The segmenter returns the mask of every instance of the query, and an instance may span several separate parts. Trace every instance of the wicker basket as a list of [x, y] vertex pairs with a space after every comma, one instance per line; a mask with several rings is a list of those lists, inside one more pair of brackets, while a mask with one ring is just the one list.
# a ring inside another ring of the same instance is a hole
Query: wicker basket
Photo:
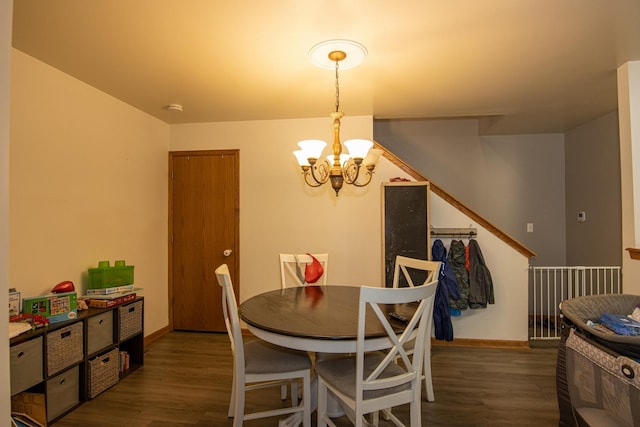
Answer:
[[50, 376], [82, 360], [84, 356], [83, 349], [83, 322], [77, 322], [72, 325], [58, 329], [47, 333], [47, 374]]
[[89, 361], [89, 366], [88, 397], [91, 399], [95, 397], [110, 387], [116, 384], [119, 380], [119, 355], [118, 348], [114, 348], [114, 349]]
[[122, 341], [142, 331], [142, 316], [143, 312], [142, 301], [137, 301], [137, 302], [119, 307], [120, 326], [119, 335], [119, 339]]

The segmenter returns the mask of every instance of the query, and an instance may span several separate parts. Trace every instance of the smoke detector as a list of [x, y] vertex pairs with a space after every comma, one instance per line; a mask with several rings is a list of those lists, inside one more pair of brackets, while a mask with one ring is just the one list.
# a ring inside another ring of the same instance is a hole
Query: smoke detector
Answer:
[[171, 104], [170, 104], [165, 107], [166, 109], [167, 110], [171, 112], [182, 112], [183, 110], [183, 109], [182, 105], [173, 103]]

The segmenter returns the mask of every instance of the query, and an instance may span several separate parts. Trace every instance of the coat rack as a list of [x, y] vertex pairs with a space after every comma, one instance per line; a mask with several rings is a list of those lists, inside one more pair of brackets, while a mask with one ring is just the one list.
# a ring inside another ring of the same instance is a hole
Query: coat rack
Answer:
[[465, 237], [472, 238], [477, 236], [477, 228], [433, 228], [433, 226], [430, 230], [431, 237]]

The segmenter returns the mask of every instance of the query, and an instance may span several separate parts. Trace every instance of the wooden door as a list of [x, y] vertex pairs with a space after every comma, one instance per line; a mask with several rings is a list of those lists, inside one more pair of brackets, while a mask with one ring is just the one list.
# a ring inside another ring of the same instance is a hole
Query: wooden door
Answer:
[[169, 299], [171, 326], [176, 330], [221, 332], [226, 330], [222, 314], [221, 291], [214, 274], [215, 268], [224, 263], [228, 264], [236, 294], [239, 295], [239, 154], [238, 150], [219, 151], [169, 152], [170, 171], [169, 210], [170, 243], [169, 248]]

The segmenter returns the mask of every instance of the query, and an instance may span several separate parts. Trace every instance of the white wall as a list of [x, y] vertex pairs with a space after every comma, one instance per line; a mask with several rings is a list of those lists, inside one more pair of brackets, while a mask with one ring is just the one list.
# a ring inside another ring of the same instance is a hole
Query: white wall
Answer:
[[167, 248], [167, 157], [169, 134], [168, 125], [15, 49], [12, 54], [10, 157], [10, 263], [9, 286], [17, 288], [25, 296], [42, 295], [63, 280], [72, 280], [81, 294], [87, 286], [87, 268], [96, 267], [98, 261], [122, 259], [134, 266], [135, 284], [144, 288], [147, 307], [145, 311], [145, 330], [147, 334], [168, 325]]
[[[13, 1], [2, 1], [0, 5], [0, 147], [0, 290], [5, 289], [9, 288], [9, 196], [9, 105], [11, 44], [12, 14]], [[9, 340], [2, 340], [0, 346], [0, 420], [10, 413], [10, 385], [9, 362]], [[0, 306], [8, 307], [8, 292], [0, 291]], [[8, 330], [8, 316], [2, 316], [0, 322], [0, 329]]]
[[[452, 317], [455, 338], [524, 341], [528, 340], [527, 320], [528, 316], [528, 259], [512, 249], [502, 241], [458, 211], [438, 196], [431, 194], [431, 226], [438, 228], [452, 228], [469, 227], [476, 228], [478, 233], [476, 237], [486, 263], [491, 273], [494, 287], [495, 304], [488, 304], [486, 309], [470, 309], [462, 311], [461, 316]], [[448, 252], [451, 238], [440, 238]], [[461, 239], [467, 244], [469, 240]]]

